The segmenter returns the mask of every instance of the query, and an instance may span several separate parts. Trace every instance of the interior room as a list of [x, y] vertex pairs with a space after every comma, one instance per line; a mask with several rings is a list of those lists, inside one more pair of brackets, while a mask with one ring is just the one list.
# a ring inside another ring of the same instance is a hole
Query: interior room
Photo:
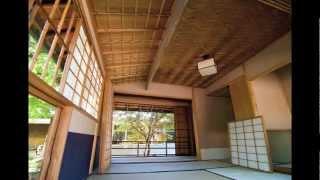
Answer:
[[28, 84], [29, 102], [29, 180], [60, 179], [58, 180], [125, 180], [164, 179], [187, 180], [191, 179], [284, 180], [291, 179], [291, 109], [291, 0], [285, 0], [123, 0], [29, 0], [28, 18], [29, 36], [28, 56], [29, 70]]

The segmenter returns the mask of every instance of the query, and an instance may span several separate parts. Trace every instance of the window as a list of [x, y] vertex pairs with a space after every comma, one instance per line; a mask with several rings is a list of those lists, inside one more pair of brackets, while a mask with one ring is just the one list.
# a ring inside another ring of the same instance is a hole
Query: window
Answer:
[[71, 60], [70, 67], [67, 77], [66, 84], [63, 91], [64, 96], [93, 116], [97, 118], [97, 114], [99, 105], [99, 100], [101, 93], [102, 80], [102, 76], [95, 58], [94, 52], [90, 43], [84, 32], [83, 28], [81, 25], [77, 38], [73, 56]]
[[90, 41], [87, 37], [85, 29], [81, 24], [81, 19], [76, 8], [73, 4], [73, 0], [67, 0], [62, 6], [62, 2], [58, 1], [44, 5], [39, 1], [34, 1], [29, 10], [29, 70], [50, 86], [54, 88], [75, 104], [93, 116], [97, 117], [99, 103], [102, 87], [102, 76], [95, 57], [96, 57], [92, 47]]

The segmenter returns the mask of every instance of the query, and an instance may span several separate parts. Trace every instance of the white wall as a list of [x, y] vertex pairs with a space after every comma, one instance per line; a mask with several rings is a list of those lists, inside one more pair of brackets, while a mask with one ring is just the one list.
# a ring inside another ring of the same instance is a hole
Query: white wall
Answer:
[[72, 112], [69, 128], [69, 132], [84, 134], [90, 135], [94, 135], [97, 123], [92, 119], [88, 117], [88, 116], [74, 108]]
[[233, 120], [232, 104], [230, 98], [220, 97], [211, 97], [206, 95], [206, 90], [198, 88], [194, 88], [193, 97], [193, 109], [194, 117], [193, 115], [194, 126], [196, 133], [195, 137], [198, 144], [198, 150], [200, 154], [201, 159], [224, 159], [228, 158], [229, 154], [228, 150], [229, 144], [227, 125], [228, 122]]
[[251, 82], [253, 92], [256, 102], [258, 115], [262, 115], [264, 119], [265, 126], [267, 130], [286, 130], [291, 129], [291, 113], [290, 108], [286, 99], [285, 91], [282, 86], [282, 82], [275, 72], [269, 74], [258, 78]]
[[113, 89], [115, 93], [120, 93], [136, 95], [150, 96], [159, 97], [171, 98], [180, 99], [184, 99], [191, 100], [192, 98], [192, 89], [191, 87], [176, 85], [167, 84], [159, 83], [151, 83], [149, 88], [147, 91], [145, 82], [134, 82], [132, 83], [127, 83], [115, 85], [113, 85]]

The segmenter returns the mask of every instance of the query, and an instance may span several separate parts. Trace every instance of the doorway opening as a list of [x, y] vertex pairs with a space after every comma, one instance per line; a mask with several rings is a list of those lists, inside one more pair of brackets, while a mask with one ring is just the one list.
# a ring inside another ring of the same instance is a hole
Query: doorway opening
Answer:
[[170, 106], [172, 107], [156, 105], [138, 104], [119, 102], [115, 102], [115, 109], [113, 112], [112, 135], [112, 157], [154, 157], [191, 156], [195, 155], [195, 148], [193, 132], [192, 116], [190, 106]]

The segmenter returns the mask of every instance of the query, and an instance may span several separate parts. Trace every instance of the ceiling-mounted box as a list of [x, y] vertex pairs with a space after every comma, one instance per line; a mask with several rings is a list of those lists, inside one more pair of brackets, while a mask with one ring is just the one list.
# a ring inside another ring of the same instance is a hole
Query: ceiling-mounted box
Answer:
[[201, 75], [201, 76], [205, 76], [212, 75], [217, 73], [217, 67], [215, 63], [214, 64], [214, 59], [212, 58], [208, 59], [202, 61], [198, 63], [198, 68]]

